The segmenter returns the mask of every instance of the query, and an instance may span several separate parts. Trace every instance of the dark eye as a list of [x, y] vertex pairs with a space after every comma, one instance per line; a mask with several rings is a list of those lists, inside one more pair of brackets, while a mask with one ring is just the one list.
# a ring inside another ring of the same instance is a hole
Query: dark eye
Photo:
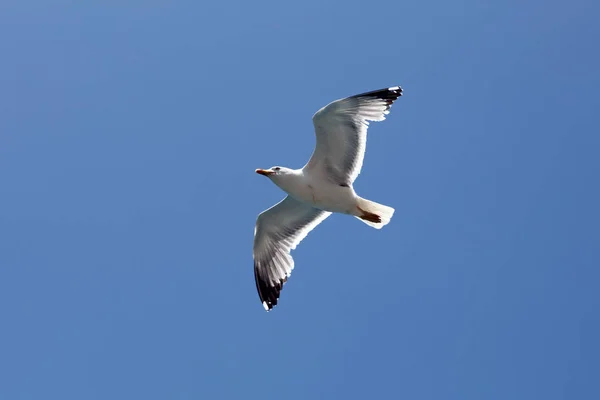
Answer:
[[278, 167], [274, 167], [275, 172], [276, 171], [278, 171], [282, 168]]

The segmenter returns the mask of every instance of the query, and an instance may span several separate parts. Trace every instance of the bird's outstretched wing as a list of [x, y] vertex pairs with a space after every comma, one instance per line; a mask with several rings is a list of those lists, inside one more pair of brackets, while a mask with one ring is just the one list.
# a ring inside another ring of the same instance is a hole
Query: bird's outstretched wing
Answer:
[[294, 262], [290, 253], [306, 236], [314, 228], [331, 214], [300, 202], [288, 196], [272, 207], [259, 214], [256, 222], [253, 251], [254, 263], [254, 270], [256, 285], [261, 302], [267, 311], [273, 308], [277, 303], [283, 286], [294, 267]]
[[312, 117], [316, 135], [316, 146], [312, 156], [304, 169], [310, 173], [318, 173], [329, 177], [336, 184], [350, 186], [359, 174], [362, 167], [366, 146], [367, 132], [369, 121], [383, 121], [394, 101], [402, 95], [402, 88], [397, 86], [361, 94], [334, 101], [321, 109]]

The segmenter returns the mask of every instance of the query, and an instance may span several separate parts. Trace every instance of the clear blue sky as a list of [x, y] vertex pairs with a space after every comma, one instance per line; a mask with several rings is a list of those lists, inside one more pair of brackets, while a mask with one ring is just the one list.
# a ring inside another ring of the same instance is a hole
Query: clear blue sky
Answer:
[[[600, 54], [598, 1], [350, 1], [254, 2], [132, 1], [126, 2], [8, 1], [0, 5], [0, 398], [5, 399], [368, 399], [600, 399], [600, 294], [600, 187]], [[392, 223], [379, 232], [348, 216], [331, 216], [295, 250], [296, 268], [274, 312], [263, 311], [253, 278], [252, 243], [256, 215], [284, 197], [282, 192], [253, 169], [278, 165], [301, 168], [313, 150], [312, 114], [333, 99], [399, 84], [406, 90], [385, 122], [371, 125], [365, 164], [355, 187], [360, 195], [397, 208]]]

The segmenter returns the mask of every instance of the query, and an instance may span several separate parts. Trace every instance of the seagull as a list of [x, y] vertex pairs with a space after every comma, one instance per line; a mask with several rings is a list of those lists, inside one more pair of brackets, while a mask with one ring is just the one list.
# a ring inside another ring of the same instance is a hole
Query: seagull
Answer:
[[270, 311], [278, 302], [282, 288], [294, 268], [294, 261], [290, 253], [313, 229], [333, 213], [339, 213], [354, 216], [373, 228], [380, 229], [389, 223], [394, 213], [393, 208], [362, 198], [356, 194], [353, 184], [361, 170], [364, 158], [369, 121], [382, 121], [389, 112], [391, 106], [402, 94], [402, 87], [397, 86], [352, 96], [334, 101], [317, 111], [312, 118], [316, 136], [316, 147], [308, 163], [302, 169], [293, 169], [277, 166], [266, 169], [256, 169], [256, 173], [266, 176], [287, 194], [283, 200], [258, 215], [255, 226], [253, 252], [255, 282], [261, 302], [266, 311]]

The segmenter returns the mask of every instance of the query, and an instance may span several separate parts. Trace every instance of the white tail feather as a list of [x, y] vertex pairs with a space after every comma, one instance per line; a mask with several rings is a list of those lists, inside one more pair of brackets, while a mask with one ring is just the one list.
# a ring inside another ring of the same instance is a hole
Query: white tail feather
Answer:
[[377, 229], [381, 229], [381, 228], [389, 223], [395, 211], [394, 208], [387, 206], [359, 197], [357, 203], [358, 208], [357, 213], [360, 213], [360, 210], [365, 211], [363, 212], [374, 214], [381, 218], [381, 222], [372, 222], [361, 218], [361, 214], [355, 215], [358, 219], [370, 226]]

